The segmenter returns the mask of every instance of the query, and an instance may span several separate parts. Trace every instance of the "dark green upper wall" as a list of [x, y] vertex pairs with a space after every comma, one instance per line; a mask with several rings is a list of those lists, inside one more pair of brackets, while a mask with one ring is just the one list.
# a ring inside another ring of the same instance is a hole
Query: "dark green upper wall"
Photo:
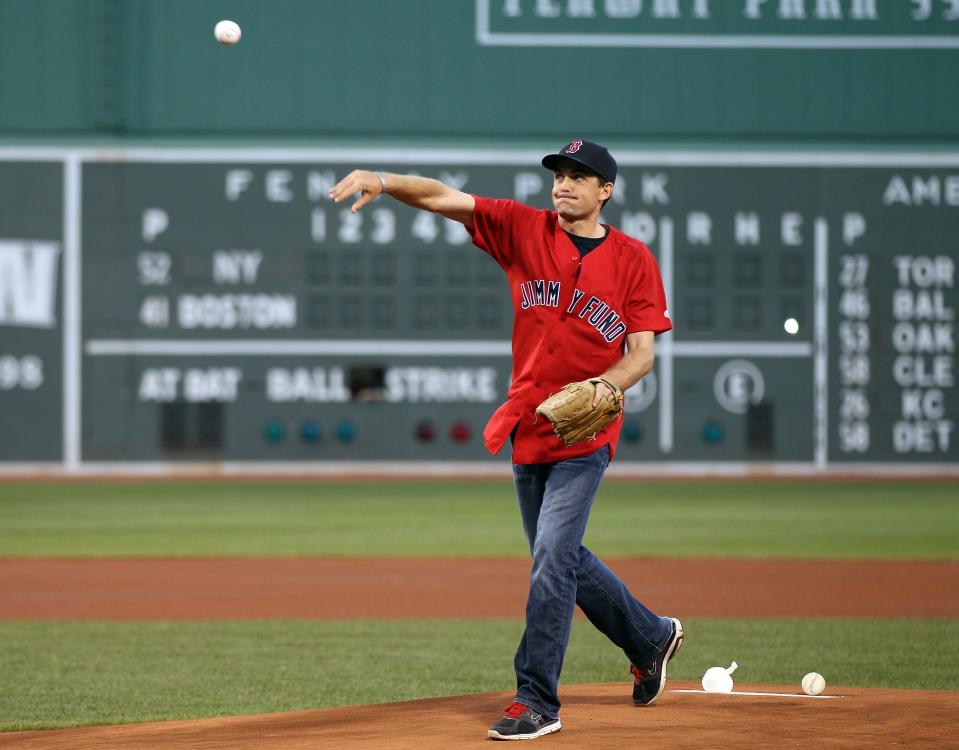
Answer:
[[0, 128], [5, 131], [28, 131], [86, 130], [95, 127], [96, 119], [89, 91], [92, 78], [93, 58], [90, 49], [94, 36], [88, 27], [90, 13], [83, 11], [81, 2], [29, 2], [25, 0], [0, 2]]
[[[745, 0], [676, 0], [682, 19], [654, 19], [655, 0], [487, 0], [465, 0], [1, 0], [0, 5], [0, 135], [79, 135], [292, 137], [567, 138], [571, 133], [612, 140], [769, 141], [959, 141], [959, 48], [854, 49], [745, 46], [770, 36], [799, 39], [872, 36], [907, 45], [914, 36], [957, 42], [959, 21], [948, 18], [950, 3], [929, 0], [930, 18], [917, 20], [926, 3], [912, 0], [839, 0], [835, 2], [760, 0], [762, 18], [747, 19]], [[245, 36], [235, 49], [218, 45], [212, 38], [213, 23], [226, 16], [240, 22]], [[735, 43], [733, 48], [657, 47], [667, 33], [688, 41], [693, 33], [714, 44]], [[817, 7], [840, 8], [843, 20], [814, 18]], [[805, 9], [805, 20], [780, 18], [780, 7]], [[874, 5], [879, 18], [854, 20], [853, 11]], [[610, 19], [609, 9], [640, 10], [635, 18]], [[493, 45], [478, 42], [478, 24], [492, 32]], [[577, 34], [547, 47], [544, 34]], [[570, 18], [576, 8], [594, 9], [595, 17]], [[695, 7], [707, 5], [710, 18], [695, 18]]]

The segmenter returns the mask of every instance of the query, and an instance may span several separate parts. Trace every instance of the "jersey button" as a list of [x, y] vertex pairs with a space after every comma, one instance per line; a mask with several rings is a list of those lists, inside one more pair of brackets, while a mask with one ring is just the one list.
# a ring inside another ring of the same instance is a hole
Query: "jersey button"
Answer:
[[549, 348], [547, 351], [548, 354], [551, 355], [554, 353], [554, 349], [553, 348]]

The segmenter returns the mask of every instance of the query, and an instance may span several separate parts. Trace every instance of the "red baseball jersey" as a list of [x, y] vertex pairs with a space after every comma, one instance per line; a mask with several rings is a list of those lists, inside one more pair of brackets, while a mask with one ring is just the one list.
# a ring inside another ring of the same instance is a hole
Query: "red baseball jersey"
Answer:
[[621, 431], [621, 420], [615, 420], [593, 439], [566, 447], [553, 430], [550, 421], [535, 414], [535, 409], [544, 399], [567, 384], [600, 375], [624, 355], [626, 334], [641, 331], [660, 333], [671, 329], [660, 271], [651, 251], [642, 243], [611, 227], [603, 243], [583, 257], [559, 224], [555, 211], [533, 209], [515, 201], [475, 196], [472, 241], [491, 256], [506, 272], [514, 308], [512, 345], [513, 371], [507, 401], [496, 410], [483, 432], [486, 449], [497, 454], [516, 427], [512, 460], [519, 464], [551, 462], [586, 455], [609, 443], [612, 457]]

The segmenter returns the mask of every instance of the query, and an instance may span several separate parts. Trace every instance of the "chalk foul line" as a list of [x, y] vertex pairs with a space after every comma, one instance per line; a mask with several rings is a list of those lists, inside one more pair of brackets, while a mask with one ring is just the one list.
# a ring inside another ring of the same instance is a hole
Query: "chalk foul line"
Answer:
[[708, 694], [771, 697], [799, 698], [808, 699], [835, 699], [845, 697], [838, 695], [821, 695], [815, 696], [797, 693], [775, 693], [757, 692], [735, 691], [728, 693], [709, 693], [704, 690], [680, 689], [669, 690], [675, 693], [691, 693]]

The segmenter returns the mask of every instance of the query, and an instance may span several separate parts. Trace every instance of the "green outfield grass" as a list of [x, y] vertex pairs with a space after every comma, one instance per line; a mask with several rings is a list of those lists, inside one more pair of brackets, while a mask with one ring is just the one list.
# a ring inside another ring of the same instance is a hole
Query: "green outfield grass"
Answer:
[[[258, 713], [514, 689], [511, 657], [523, 625], [518, 621], [282, 621], [164, 623], [0, 622], [0, 730], [9, 730]], [[699, 680], [707, 667], [738, 661], [737, 682], [794, 685], [796, 691], [805, 672], [820, 671], [832, 685], [959, 690], [959, 628], [955, 621], [810, 619], [804, 620], [701, 620], [688, 621], [688, 643], [670, 669], [675, 679]], [[628, 703], [629, 679], [625, 658], [587, 623], [577, 620], [562, 677], [565, 684], [623, 681], [624, 703]]]
[[[0, 557], [167, 556], [523, 556], [527, 555], [510, 482], [505, 480], [476, 482], [310, 483], [229, 482], [225, 483], [0, 483]], [[604, 556], [689, 556], [875, 559], [959, 559], [959, 482], [837, 482], [792, 480], [776, 482], [702, 481], [607, 481], [599, 494], [587, 535], [587, 543]]]
[[[269, 621], [241, 622], [130, 623], [53, 621], [0, 623], [0, 730], [246, 714], [513, 689], [512, 655], [523, 624], [517, 620], [449, 621]], [[380, 556], [527, 556], [509, 481], [477, 482], [231, 483], [0, 483], [0, 557], [376, 555]], [[855, 559], [959, 559], [959, 482], [643, 482], [607, 481], [599, 495], [586, 541], [605, 556], [832, 558]], [[959, 620], [776, 619], [701, 619], [688, 622], [689, 642], [671, 672], [676, 678], [698, 680], [708, 666], [739, 662], [738, 682], [796, 684], [806, 671], [821, 671], [831, 685], [959, 690]], [[623, 681], [625, 703], [628, 689], [624, 657], [585, 622], [577, 621], [563, 676], [564, 683]]]

